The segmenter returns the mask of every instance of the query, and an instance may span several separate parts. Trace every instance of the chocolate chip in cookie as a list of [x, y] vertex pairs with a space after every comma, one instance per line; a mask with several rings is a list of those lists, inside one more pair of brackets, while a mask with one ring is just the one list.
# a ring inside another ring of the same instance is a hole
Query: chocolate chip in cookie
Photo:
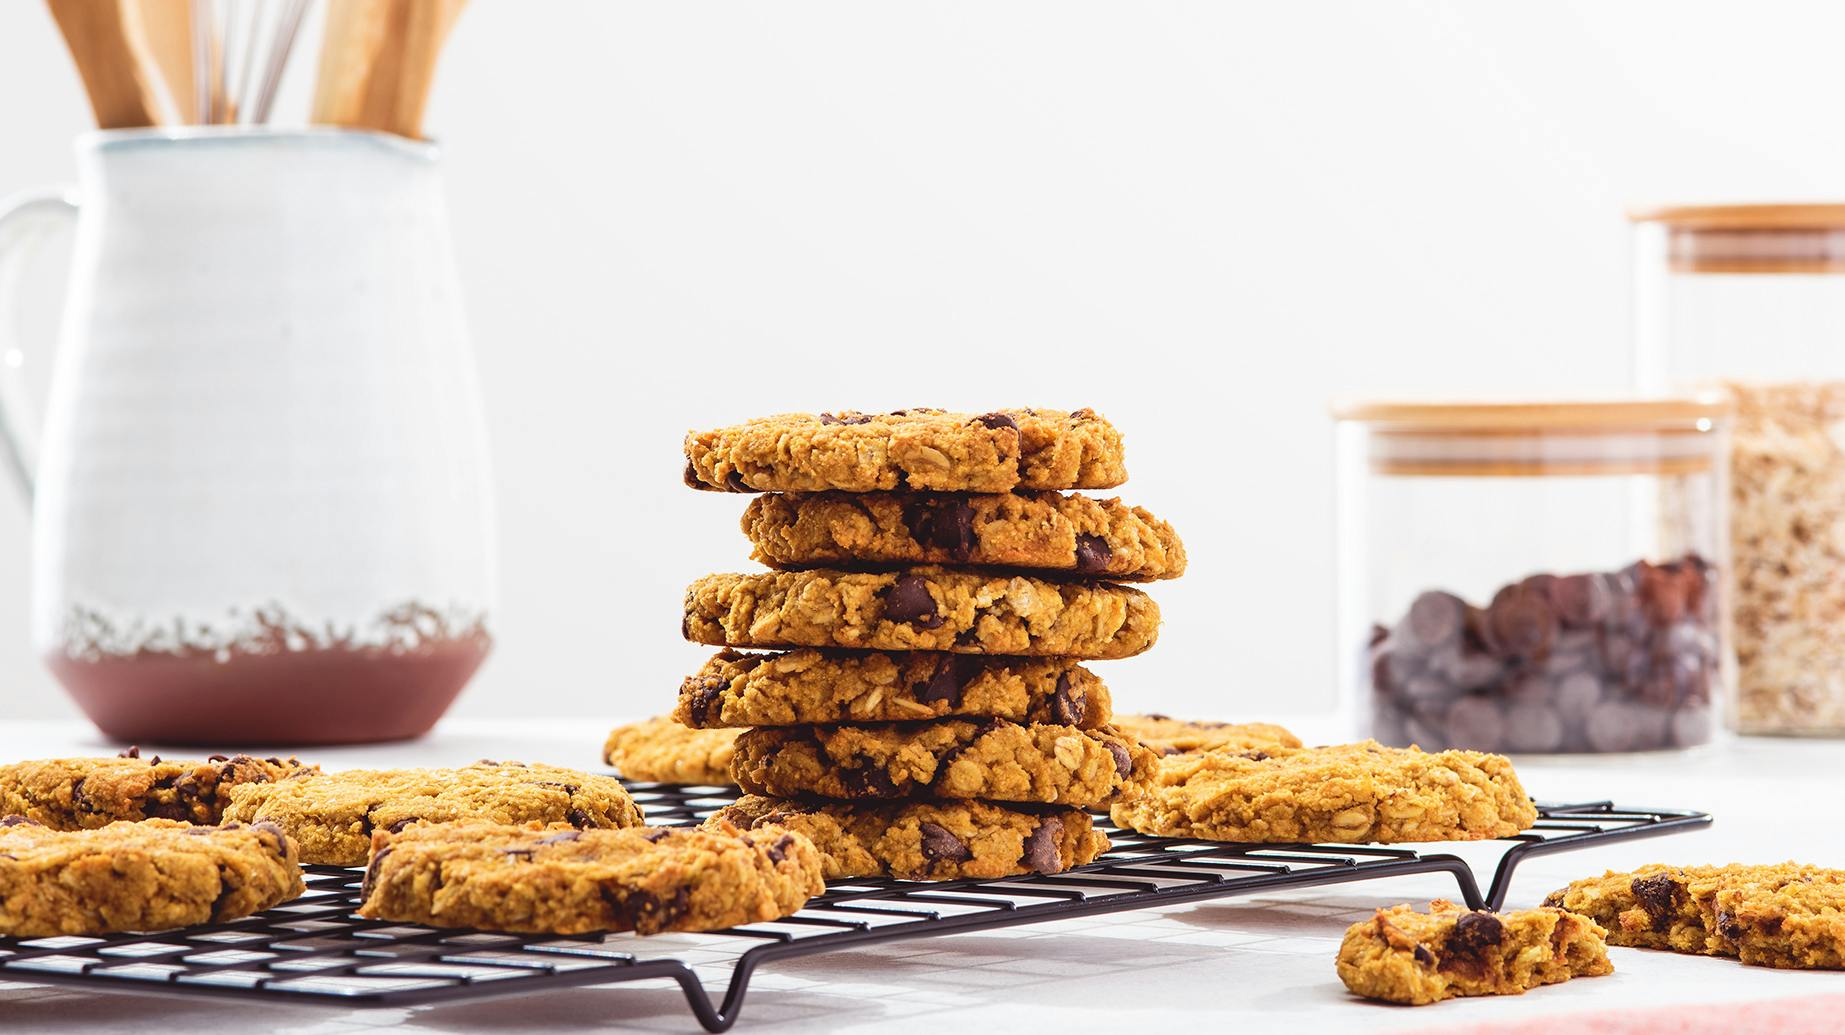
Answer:
[[1498, 945], [1504, 937], [1503, 925], [1500, 920], [1490, 913], [1477, 911], [1464, 914], [1457, 918], [1445, 945], [1445, 953], [1450, 957], [1465, 960], [1476, 960], [1482, 957], [1486, 951]]
[[1058, 848], [1063, 826], [1061, 818], [1047, 815], [1025, 841], [1021, 861], [1035, 872], [1041, 874], [1057, 873], [1062, 869], [1060, 853]]
[[947, 829], [935, 823], [925, 821], [919, 824], [921, 839], [921, 851], [924, 857], [931, 862], [947, 861], [952, 862], [963, 862], [971, 857], [971, 851], [967, 844]]
[[938, 628], [944, 621], [939, 613], [926, 581], [919, 576], [907, 575], [898, 578], [888, 590], [885, 601], [885, 618], [893, 622], [906, 623], [925, 630]]
[[1080, 533], [1076, 538], [1075, 557], [1076, 570], [1085, 573], [1100, 573], [1106, 571], [1112, 555], [1111, 549], [1106, 540], [1099, 536]]
[[1668, 928], [1677, 911], [1678, 883], [1667, 873], [1659, 873], [1648, 876], [1634, 878], [1630, 885], [1634, 897], [1648, 916], [1655, 931], [1663, 931]]

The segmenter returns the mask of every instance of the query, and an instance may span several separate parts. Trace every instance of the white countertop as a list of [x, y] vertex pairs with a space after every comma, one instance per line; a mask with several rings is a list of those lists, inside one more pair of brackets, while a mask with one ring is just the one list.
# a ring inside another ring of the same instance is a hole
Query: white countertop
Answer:
[[[1442, 877], [1415, 876], [1382, 882], [1200, 904], [890, 945], [770, 965], [756, 976], [736, 1031], [950, 1031], [961, 1025], [1017, 1025], [1023, 1030], [1154, 1030], [1169, 1024], [1210, 1022], [1215, 1030], [1365, 1032], [1469, 1027], [1606, 1009], [1623, 1010], [1845, 994], [1845, 973], [1775, 972], [1716, 960], [1614, 948], [1615, 974], [1504, 998], [1456, 1001], [1416, 1010], [1368, 1004], [1346, 994], [1330, 964], [1343, 928], [1382, 904], [1458, 896]], [[1550, 890], [1579, 876], [1656, 861], [1684, 863], [1799, 861], [1845, 865], [1845, 804], [1840, 791], [1845, 742], [1750, 739], [1677, 755], [1521, 763], [1527, 790], [1545, 800], [1615, 800], [1622, 805], [1698, 808], [1718, 817], [1709, 831], [1526, 860], [1513, 884], [1508, 906], [1533, 906]], [[583, 1032], [619, 1029], [699, 1031], [676, 988], [645, 985], [560, 990], [452, 1005], [380, 1010], [123, 995], [0, 983], [0, 1026], [10, 1031], [155, 1032], [261, 1028], [275, 1033], [418, 1032]], [[420, 743], [302, 752], [324, 766], [462, 764], [482, 757], [515, 758], [594, 768], [606, 719], [450, 723]], [[112, 752], [118, 748], [77, 723], [16, 723], [0, 728], [0, 760]], [[1496, 860], [1495, 847], [1463, 846], [1455, 854]], [[1309, 720], [1296, 726], [1308, 736], [1321, 731]], [[1476, 875], [1484, 888], [1491, 862]]]

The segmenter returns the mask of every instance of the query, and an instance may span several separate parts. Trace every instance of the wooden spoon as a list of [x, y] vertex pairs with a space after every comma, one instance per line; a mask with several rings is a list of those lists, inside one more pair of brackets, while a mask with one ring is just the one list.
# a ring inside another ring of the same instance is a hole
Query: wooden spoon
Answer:
[[80, 73], [99, 126], [104, 129], [155, 125], [158, 120], [153, 92], [142, 74], [142, 68], [127, 35], [122, 8], [116, 0], [47, 0], [48, 6], [58, 24]]

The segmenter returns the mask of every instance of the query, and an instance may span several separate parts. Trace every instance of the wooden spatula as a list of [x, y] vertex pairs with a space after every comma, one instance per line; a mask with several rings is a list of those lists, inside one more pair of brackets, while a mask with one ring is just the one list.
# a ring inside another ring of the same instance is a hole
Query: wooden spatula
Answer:
[[191, 0], [121, 0], [124, 21], [130, 42], [145, 67], [153, 69], [163, 87], [170, 112], [169, 122], [188, 124], [201, 121], [197, 109], [198, 92], [194, 78], [192, 8]]
[[117, 0], [46, 0], [77, 65], [99, 126], [104, 129], [154, 125], [157, 121], [157, 105], [126, 32], [122, 9]]
[[421, 122], [440, 49], [458, 17], [465, 0], [330, 0], [312, 121], [386, 131], [412, 137], [421, 135]]

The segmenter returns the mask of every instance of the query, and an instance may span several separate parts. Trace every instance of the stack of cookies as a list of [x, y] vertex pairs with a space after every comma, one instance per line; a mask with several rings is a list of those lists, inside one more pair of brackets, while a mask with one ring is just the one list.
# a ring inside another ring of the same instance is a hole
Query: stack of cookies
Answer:
[[822, 851], [828, 877], [887, 874], [912, 880], [1058, 872], [1091, 860], [1108, 846], [1086, 811], [1141, 788], [1157, 756], [1112, 724], [1108, 690], [1080, 661], [1134, 656], [1154, 644], [1160, 616], [1149, 596], [1117, 583], [1177, 577], [1186, 561], [1172, 528], [1140, 508], [1060, 490], [1109, 488], [1125, 480], [1119, 433], [1096, 413], [1022, 409], [971, 415], [929, 410], [777, 416], [687, 437], [686, 481], [700, 490], [767, 493], [751, 501], [742, 523], [758, 558], [776, 571], [706, 576], [686, 592], [683, 632], [691, 641], [725, 647], [684, 683], [674, 718], [695, 729], [740, 728], [730, 774], [747, 795], [716, 817], [744, 827], [769, 821], [808, 835]]

